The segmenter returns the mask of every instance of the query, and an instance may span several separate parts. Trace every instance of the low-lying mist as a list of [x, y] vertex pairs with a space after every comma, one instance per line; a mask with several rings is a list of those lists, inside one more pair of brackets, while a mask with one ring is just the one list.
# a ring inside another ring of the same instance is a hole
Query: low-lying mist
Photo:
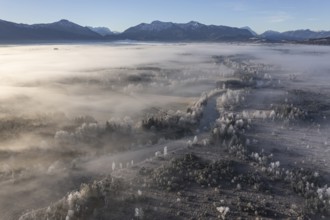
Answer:
[[[60, 198], [83, 182], [87, 182], [107, 171], [98, 172], [99, 166], [86, 168], [86, 164], [97, 164], [91, 162], [104, 155], [114, 155], [124, 151], [140, 149], [160, 142], [165, 139], [174, 139], [178, 136], [190, 135], [195, 132], [183, 128], [173, 134], [164, 134], [146, 122], [148, 115], [169, 111], [173, 115], [179, 115], [186, 124], [195, 119], [185, 117], [187, 108], [192, 106], [211, 91], [217, 88], [217, 81], [235, 77], [235, 68], [217, 61], [228, 58], [247, 60], [251, 63], [263, 63], [269, 65], [269, 75], [264, 78], [275, 78], [277, 88], [290, 85], [290, 89], [310, 88], [311, 92], [328, 94], [330, 75], [330, 47], [287, 45], [182, 44], [127, 44], [37, 45], [0, 47], [0, 207], [0, 213], [4, 213], [5, 219], [16, 217], [28, 209], [39, 208]], [[256, 97], [255, 101], [262, 100], [270, 103], [285, 96], [287, 90], [272, 93], [273, 99]], [[132, 162], [130, 158], [121, 157], [122, 166], [129, 166]]]

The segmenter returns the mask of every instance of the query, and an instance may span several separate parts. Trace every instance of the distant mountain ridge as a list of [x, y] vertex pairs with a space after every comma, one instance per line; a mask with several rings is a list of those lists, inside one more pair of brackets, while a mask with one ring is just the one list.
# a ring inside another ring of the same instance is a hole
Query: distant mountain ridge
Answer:
[[233, 27], [225, 26], [207, 25], [194, 21], [186, 23], [179, 23], [156, 21], [151, 22], [153, 23], [142, 23], [136, 26], [129, 28], [122, 33], [121, 33], [120, 37], [127, 39], [134, 40], [147, 40], [170, 41], [230, 41], [228, 40], [237, 41], [245, 41], [250, 39], [253, 35], [247, 30]]
[[249, 30], [225, 26], [207, 25], [194, 21], [186, 23], [179, 23], [156, 21], [149, 24], [143, 23], [133, 27], [131, 27], [121, 33], [113, 33], [108, 28], [100, 27], [84, 27], [64, 19], [57, 22], [46, 24], [32, 24], [34, 25], [21, 24], [0, 20], [0, 41], [4, 42], [9, 41], [36, 41], [40, 40], [45, 41], [68, 40], [133, 40], [156, 41], [247, 41], [253, 36]]
[[285, 41], [283, 40], [290, 41], [301, 41], [310, 39], [325, 38], [330, 37], [330, 31], [312, 31], [308, 29], [304, 29], [306, 30], [298, 30], [282, 32], [271, 31], [267, 31], [260, 35], [260, 37], [268, 40], [277, 41]]
[[35, 24], [31, 25], [23, 24], [19, 24], [2, 20], [0, 20], [0, 40], [5, 41], [10, 41], [33, 40], [93, 40], [100, 39], [100, 35], [92, 31], [88, 27], [83, 27], [67, 20], [64, 19], [57, 22], [46, 24]]
[[[45, 24], [35, 24], [29, 25], [0, 20], [0, 42], [49, 41], [68, 41], [85, 40], [100, 41], [123, 40], [150, 41], [166, 41], [173, 42], [177, 41], [216, 42], [226, 41], [259, 42], [283, 42], [287, 41], [292, 42], [309, 42], [310, 39], [324, 39], [330, 37], [330, 31], [312, 31], [308, 29], [304, 30], [296, 30], [283, 32], [267, 31], [259, 35], [248, 26], [240, 28], [218, 25], [206, 25], [195, 21], [191, 21], [187, 23], [179, 23], [156, 21], [149, 23], [142, 23], [129, 28], [121, 33], [116, 33], [105, 27], [85, 27], [64, 19], [56, 22]], [[317, 42], [324, 42], [324, 40]]]

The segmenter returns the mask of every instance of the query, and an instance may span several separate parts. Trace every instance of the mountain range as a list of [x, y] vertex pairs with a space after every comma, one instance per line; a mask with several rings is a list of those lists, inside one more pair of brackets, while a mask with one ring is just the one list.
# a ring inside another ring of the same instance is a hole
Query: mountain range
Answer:
[[188, 23], [176, 23], [168, 22], [154, 21], [149, 24], [143, 23], [133, 27], [129, 28], [119, 35], [120, 38], [135, 40], [142, 40], [147, 41], [151, 40], [164, 41], [244, 41], [248, 40], [253, 36], [248, 30], [237, 28], [225, 26], [207, 25], [192, 21]]
[[268, 40], [275, 41], [299, 41], [311, 39], [325, 38], [330, 37], [330, 31], [312, 31], [308, 29], [304, 30], [298, 30], [282, 32], [282, 33], [274, 31], [267, 31], [260, 35], [260, 37]]
[[72, 40], [132, 40], [155, 41], [247, 41], [253, 36], [249, 30], [226, 26], [206, 25], [193, 21], [188, 23], [180, 24], [178, 23], [155, 21], [149, 24], [143, 23], [133, 27], [131, 27], [121, 33], [117, 33], [111, 32], [108, 28], [100, 27], [84, 27], [64, 19], [57, 22], [46, 24], [32, 24], [34, 25], [21, 24], [0, 20], [0, 42], [25, 41], [36, 41], [41, 40], [45, 41]]
[[305, 41], [310, 39], [325, 38], [330, 37], [330, 31], [323, 31], [299, 30], [283, 32], [267, 31], [259, 35], [250, 28], [246, 27], [239, 28], [220, 25], [207, 25], [194, 21], [186, 23], [179, 23], [156, 21], [149, 23], [143, 23], [129, 28], [121, 33], [116, 33], [105, 27], [84, 27], [64, 19], [53, 23], [43, 24], [21, 24], [0, 20], [0, 42], [14, 42], [37, 41], [64, 41], [87, 40], [99, 41], [122, 40], [153, 41], [205, 41], [210, 42], [233, 41], [268, 41], [272, 42], [295, 41]]
[[61, 20], [57, 22], [46, 24], [35, 24], [31, 25], [23, 24], [19, 24], [2, 20], [0, 20], [0, 41], [22, 41], [41, 40], [45, 41], [56, 40], [99, 40], [102, 38], [101, 35], [89, 29], [89, 28], [78, 25], [67, 20]]

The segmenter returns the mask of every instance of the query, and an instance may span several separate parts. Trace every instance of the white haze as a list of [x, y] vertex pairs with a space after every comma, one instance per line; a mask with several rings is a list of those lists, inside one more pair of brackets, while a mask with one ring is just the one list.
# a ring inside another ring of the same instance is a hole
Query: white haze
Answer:
[[[0, 46], [0, 122], [2, 126], [0, 148], [0, 212], [7, 216], [17, 216], [28, 209], [41, 207], [62, 197], [69, 190], [79, 185], [83, 181], [71, 176], [70, 166], [77, 161], [95, 160], [99, 155], [110, 153], [118, 142], [110, 142], [98, 148], [95, 143], [69, 144], [59, 146], [54, 139], [56, 132], [63, 130], [72, 132], [82, 124], [72, 122], [78, 116], [91, 116], [102, 126], [109, 119], [123, 120], [128, 117], [133, 121], [131, 125], [135, 128], [146, 114], [161, 109], [183, 110], [200, 97], [202, 93], [214, 89], [217, 80], [233, 75], [233, 69], [217, 64], [212, 56], [226, 56], [239, 54], [249, 56], [263, 63], [274, 65], [278, 71], [275, 76], [284, 84], [289, 80], [291, 74], [295, 74], [300, 81], [295, 84], [295, 88], [310, 88], [317, 92], [329, 92], [330, 72], [330, 47], [290, 45], [181, 44], [158, 44], [96, 44], [72, 45], [68, 44], [56, 45]], [[25, 192], [29, 194], [22, 199], [18, 196]], [[16, 203], [20, 208], [7, 208]], [[80, 177], [84, 169], [74, 174]], [[90, 176], [97, 176], [93, 172]]]
[[[1, 88], [0, 101], [6, 103], [10, 100], [18, 99], [24, 101], [24, 107], [16, 102], [11, 106], [11, 110], [18, 114], [38, 112], [60, 111], [70, 115], [76, 115], [93, 114], [94, 117], [105, 119], [109, 113], [117, 113], [122, 116], [122, 111], [133, 114], [153, 101], [165, 103], [175, 100], [167, 91], [175, 89], [175, 85], [169, 85], [157, 84], [151, 85], [150, 91], [151, 95], [164, 91], [161, 102], [157, 97], [148, 96], [146, 101], [143, 96], [135, 97], [135, 93], [142, 91], [141, 87], [127, 83], [123, 84], [122, 88], [104, 89], [106, 87], [116, 87], [115, 83], [104, 81], [120, 80], [121, 73], [135, 75], [134, 71], [120, 70], [120, 68], [135, 68], [139, 66], [168, 66], [174, 71], [182, 71], [184, 75], [182, 80], [198, 80], [201, 74], [205, 75], [208, 67], [212, 71], [218, 72], [218, 67], [210, 67], [198, 61], [209, 58], [203, 54], [197, 53], [190, 57], [189, 54], [199, 50], [196, 46], [147, 45], [123, 46], [101, 45], [97, 46], [89, 45], [49, 45], [45, 46], [16, 46], [0, 48], [1, 59], [0, 64], [0, 82]], [[76, 79], [83, 78], [84, 82], [70, 84]], [[94, 84], [88, 80], [99, 80], [99, 85]], [[188, 53], [188, 56], [182, 56], [181, 53]], [[163, 82], [175, 84], [175, 81]], [[156, 91], [152, 90], [152, 86], [158, 89]], [[198, 95], [200, 89], [193, 94]], [[125, 98], [128, 102], [122, 102]], [[126, 111], [133, 110], [133, 112]]]

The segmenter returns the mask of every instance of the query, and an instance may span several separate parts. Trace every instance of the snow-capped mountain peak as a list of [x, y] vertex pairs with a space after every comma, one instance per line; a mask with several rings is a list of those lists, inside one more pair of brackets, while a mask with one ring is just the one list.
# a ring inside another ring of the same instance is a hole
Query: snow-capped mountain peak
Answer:
[[146, 31], [159, 31], [168, 29], [172, 27], [173, 25], [173, 23], [169, 22], [164, 22], [156, 20], [149, 24], [144, 23], [140, 24], [140, 29]]
[[180, 27], [185, 29], [189, 28], [190, 29], [195, 29], [199, 28], [203, 26], [206, 26], [198, 22], [194, 21], [189, 21], [191, 22], [180, 24], [179, 25]]
[[67, 27], [78, 26], [78, 25], [74, 23], [69, 21], [70, 20], [62, 19], [61, 20], [53, 23], [54, 24]]

